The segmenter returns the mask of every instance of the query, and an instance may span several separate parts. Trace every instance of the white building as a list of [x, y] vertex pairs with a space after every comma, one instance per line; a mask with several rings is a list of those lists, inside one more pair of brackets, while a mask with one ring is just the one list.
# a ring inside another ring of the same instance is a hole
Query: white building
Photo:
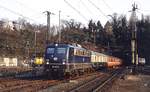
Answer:
[[13, 27], [14, 29], [14, 25], [12, 21], [7, 20], [3, 20], [3, 24], [2, 25], [4, 26], [2, 27], [10, 30], [14, 30]]
[[14, 28], [15, 30], [19, 30], [24, 28], [22, 25], [16, 22], [13, 22]]
[[1, 21], [1, 25], [4, 29], [13, 30], [11, 31], [18, 30], [25, 28], [20, 24], [14, 21], [11, 21], [4, 19]]
[[16, 58], [10, 58], [4, 57], [0, 57], [0, 66], [18, 66], [18, 59]]

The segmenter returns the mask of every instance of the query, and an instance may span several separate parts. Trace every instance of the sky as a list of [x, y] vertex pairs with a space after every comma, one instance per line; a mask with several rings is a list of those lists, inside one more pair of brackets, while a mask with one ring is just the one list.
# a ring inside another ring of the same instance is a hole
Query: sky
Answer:
[[108, 15], [113, 15], [111, 14], [116, 13], [119, 15], [123, 14], [128, 17], [132, 14], [129, 12], [132, 8], [132, 5], [134, 2], [139, 5], [138, 6], [139, 10], [138, 9], [137, 15], [140, 17], [143, 12], [145, 16], [146, 15], [150, 15], [150, 1], [148, 0], [0, 0], [0, 19], [2, 19], [17, 20], [20, 16], [20, 18], [24, 18], [28, 21], [32, 23], [41, 24], [46, 24], [46, 14], [42, 12], [47, 11], [49, 11], [55, 14], [56, 15], [51, 15], [51, 25], [58, 25], [59, 23], [59, 11], [61, 11], [60, 16], [61, 20], [68, 20], [73, 19], [78, 22], [80, 22], [84, 25], [86, 26], [91, 18], [93, 20], [95, 21], [100, 20], [103, 26], [108, 20], [112, 20], [111, 19]]

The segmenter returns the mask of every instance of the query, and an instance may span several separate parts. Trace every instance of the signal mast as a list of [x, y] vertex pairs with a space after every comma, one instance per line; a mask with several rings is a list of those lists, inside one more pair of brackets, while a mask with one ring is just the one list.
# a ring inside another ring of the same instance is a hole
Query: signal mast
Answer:
[[136, 11], [138, 8], [136, 4], [135, 3], [132, 5], [132, 9], [131, 13], [132, 11], [130, 19], [132, 34], [131, 43], [132, 57], [132, 64], [134, 65], [138, 65], [138, 55], [137, 42], [137, 31], [136, 22], [137, 20]]

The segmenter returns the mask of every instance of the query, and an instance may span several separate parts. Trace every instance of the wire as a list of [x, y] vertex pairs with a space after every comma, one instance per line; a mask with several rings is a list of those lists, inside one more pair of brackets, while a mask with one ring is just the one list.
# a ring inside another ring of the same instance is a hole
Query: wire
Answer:
[[150, 10], [141, 10], [140, 8], [140, 11], [146, 12], [150, 12]]
[[71, 5], [68, 1], [64, 0], [66, 4], [67, 4], [80, 15], [81, 17], [87, 21], [89, 20], [82, 14], [81, 13], [80, 11], [79, 11]]
[[88, 11], [89, 13], [94, 14], [92, 12], [86, 5], [82, 0], [79, 1], [85, 6], [85, 7]]
[[36, 22], [38, 21], [35, 21], [35, 20], [25, 16], [19, 13], [5, 7], [1, 5], [0, 6], [0, 7], [16, 15], [18, 15], [22, 17], [30, 20]]
[[21, 6], [22, 6], [27, 9], [33, 12], [34, 10], [34, 12], [42, 15], [42, 13], [38, 11], [37, 11], [34, 9], [22, 3], [17, 0], [14, 1], [19, 4]]
[[[41, 12], [37, 11], [34, 9], [22, 3], [17, 0], [15, 0], [16, 4], [17, 2], [18, 4], [26, 9], [30, 10], [31, 12], [35, 11], [33, 12], [37, 13], [30, 16], [31, 17], [41, 18], [43, 15]], [[38, 17], [37, 15], [38, 13]], [[40, 15], [39, 16], [39, 14], [40, 14]], [[35, 17], [35, 15], [36, 15], [36, 16]]]
[[112, 8], [107, 4], [105, 0], [102, 0], [106, 6], [110, 9], [110, 11], [114, 12]]
[[108, 19], [108, 18], [104, 12], [92, 2], [93, 1], [87, 0], [98, 10], [99, 10], [102, 15]]

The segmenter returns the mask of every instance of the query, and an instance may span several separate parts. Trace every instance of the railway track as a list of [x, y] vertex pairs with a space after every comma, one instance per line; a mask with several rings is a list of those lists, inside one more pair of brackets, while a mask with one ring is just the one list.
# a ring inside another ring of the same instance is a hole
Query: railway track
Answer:
[[132, 67], [133, 72], [136, 74], [141, 74], [150, 75], [150, 67], [148, 66], [135, 66], [137, 67]]
[[50, 86], [55, 85], [63, 81], [53, 80], [21, 80], [17, 79], [19, 80], [15, 79], [17, 80], [9, 81], [10, 80], [2, 82], [0, 84], [0, 92], [36, 92], [34, 91], [39, 90]]
[[[84, 79], [88, 77], [95, 76], [91, 78], [91, 79], [87, 81], [87, 80], [82, 83], [80, 83], [80, 85], [74, 87], [70, 89], [69, 89], [66, 87], [64, 92], [93, 92], [91, 91], [98, 92], [93, 90], [96, 89], [100, 89], [98, 88], [99, 86], [104, 87], [100, 85], [105, 85], [101, 83], [103, 83], [108, 84], [106, 83], [107, 81], [105, 80], [109, 80], [106, 78], [109, 78], [114, 75], [114, 76], [118, 75], [116, 71], [110, 72], [106, 74], [103, 74], [99, 72], [91, 73], [92, 74], [87, 74], [80, 76], [75, 77], [70, 79], [64, 80], [55, 80], [39, 79], [35, 79], [30, 77], [28, 78], [16, 78], [12, 77], [4, 78], [0, 78], [0, 92], [36, 92], [40, 90], [45, 89], [50, 87], [51, 88], [52, 86], [56, 86], [60, 84], [67, 83], [69, 83], [70, 80], [77, 80]], [[59, 90], [58, 92], [60, 92]], [[119, 73], [119, 70], [118, 71]]]
[[30, 71], [26, 71], [20, 72], [18, 73], [13, 75], [13, 76], [0, 77], [0, 92], [34, 92], [41, 89], [54, 85], [58, 84], [56, 83], [60, 83], [63, 81], [55, 80], [47, 80], [42, 78], [38, 78], [38, 77], [32, 75], [32, 71], [28, 70]]
[[100, 75], [93, 79], [86, 82], [81, 85], [79, 85], [72, 89], [66, 92], [104, 92], [104, 90], [106, 90], [105, 86], [106, 86], [110, 83], [114, 81], [114, 79], [116, 79], [120, 76], [122, 71], [124, 70], [120, 69], [118, 70], [113, 71], [108, 75], [102, 75], [104, 76]]
[[104, 75], [104, 73], [99, 72], [95, 72], [93, 73], [87, 74], [79, 76], [69, 79], [66, 80], [62, 83], [58, 85], [56, 85], [52, 87], [47, 88], [39, 91], [40, 92], [67, 92], [67, 91], [72, 89], [73, 88], [77, 86], [75, 85], [79, 85], [91, 80], [93, 80], [95, 77]]
[[23, 77], [23, 79], [10, 77], [11, 78], [0, 78], [0, 92], [36, 92], [43, 89], [56, 85], [63, 83], [67, 83], [71, 80], [74, 80], [90, 76], [95, 75], [96, 77], [97, 73], [90, 73], [92, 74], [88, 74], [80, 76], [75, 77], [70, 79], [60, 80], [55, 80], [39, 79], [37, 80], [33, 78], [29, 79], [31, 78], [24, 79]]

